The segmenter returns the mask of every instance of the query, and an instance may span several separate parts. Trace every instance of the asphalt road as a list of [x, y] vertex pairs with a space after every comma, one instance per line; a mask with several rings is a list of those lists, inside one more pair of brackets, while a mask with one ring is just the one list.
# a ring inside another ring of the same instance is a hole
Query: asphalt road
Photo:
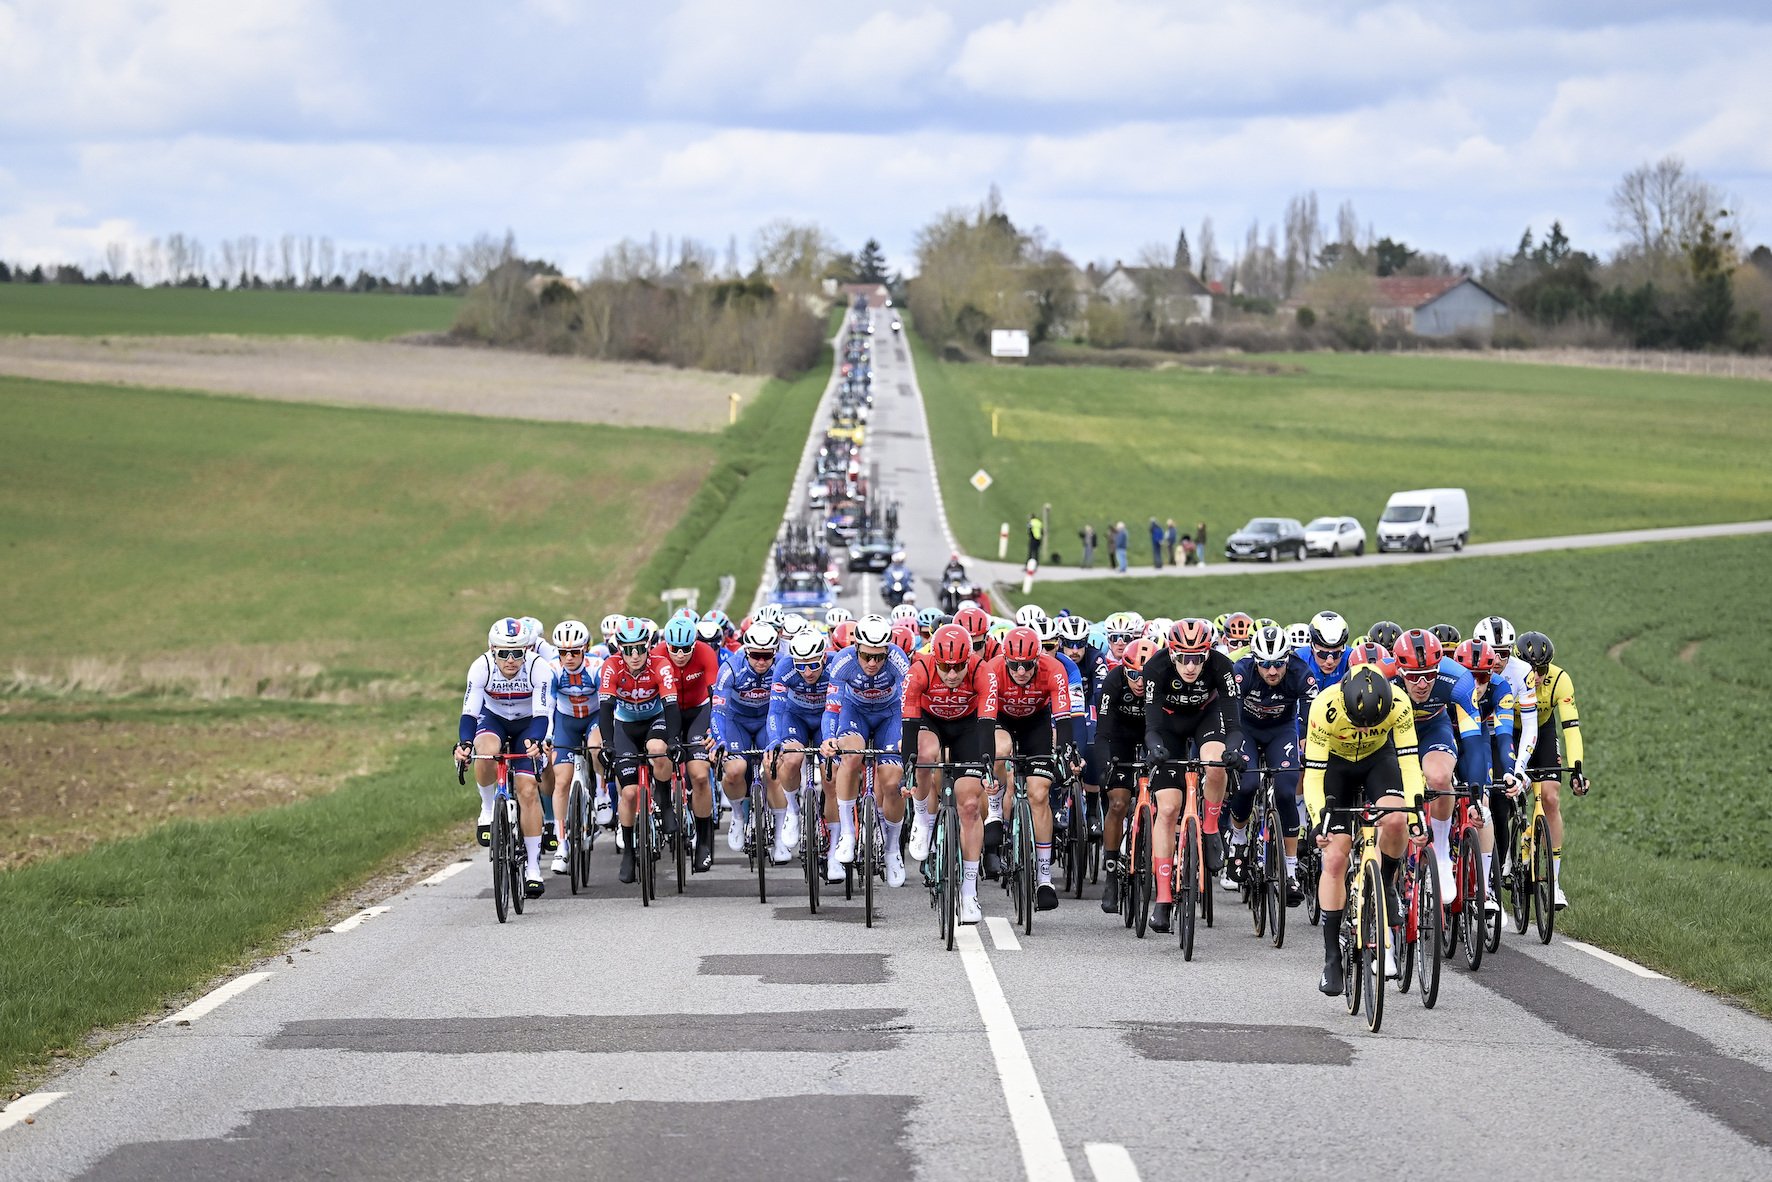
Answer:
[[[1510, 933], [1475, 975], [1449, 964], [1435, 1010], [1393, 992], [1380, 1034], [1314, 991], [1322, 942], [1294, 909], [1282, 949], [1259, 939], [1227, 893], [1190, 964], [1169, 937], [1136, 939], [1086, 897], [1039, 916], [1032, 936], [1008, 933], [1006, 896], [985, 885], [986, 924], [945, 952], [919, 881], [884, 896], [877, 926], [862, 924], [859, 904], [830, 896], [814, 917], [794, 867], [775, 872], [768, 902], [720, 837], [715, 869], [647, 908], [617, 878], [612, 845], [596, 850], [591, 891], [574, 898], [561, 877], [521, 916], [497, 925], [481, 853], [384, 902], [386, 910], [292, 948], [207, 1012], [153, 1027], [70, 1070], [0, 1114], [0, 1179], [607, 1178], [635, 1182], [721, 1176], [796, 1179], [1143, 1179], [1419, 1176], [1772, 1178], [1772, 1025], [1728, 1004], [1558, 936], [1548, 947]], [[918, 574], [937, 570], [946, 542], [926, 465], [920, 406], [909, 361], [883, 346], [875, 448], [903, 501]], [[465, 837], [477, 802], [440, 766], [438, 791], [460, 792]], [[1578, 852], [1566, 878], [1574, 907], [1584, 904]]]

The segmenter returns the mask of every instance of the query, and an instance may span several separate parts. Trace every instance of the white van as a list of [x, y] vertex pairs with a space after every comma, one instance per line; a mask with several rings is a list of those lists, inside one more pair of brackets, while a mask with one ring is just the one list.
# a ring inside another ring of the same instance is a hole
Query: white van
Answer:
[[1390, 497], [1377, 525], [1376, 540], [1379, 551], [1413, 551], [1428, 552], [1445, 547], [1460, 551], [1468, 541], [1470, 530], [1468, 499], [1463, 488], [1439, 488], [1397, 492]]

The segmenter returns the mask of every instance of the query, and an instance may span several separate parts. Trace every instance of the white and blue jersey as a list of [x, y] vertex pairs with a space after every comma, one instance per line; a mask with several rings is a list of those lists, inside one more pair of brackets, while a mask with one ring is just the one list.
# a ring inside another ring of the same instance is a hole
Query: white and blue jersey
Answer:
[[548, 679], [548, 696], [552, 704], [550, 739], [556, 750], [556, 758], [559, 762], [572, 763], [577, 751], [585, 747], [590, 731], [598, 726], [601, 660], [586, 659], [577, 672], [569, 671], [556, 662]]
[[[470, 743], [482, 732], [498, 735], [505, 752], [521, 751], [526, 740], [540, 742], [547, 734], [550, 710], [546, 687], [550, 666], [533, 652], [525, 655], [515, 676], [504, 678], [489, 651], [469, 666], [458, 735], [461, 742]], [[528, 759], [511, 762], [512, 772], [532, 776], [535, 770]]]
[[767, 723], [767, 742], [772, 747], [791, 740], [806, 746], [815, 746], [821, 737], [831, 682], [829, 671], [834, 658], [826, 657], [823, 669], [815, 680], [809, 680], [796, 668], [791, 656], [783, 655], [775, 663]]
[[[1476, 700], [1476, 684], [1473, 675], [1450, 657], [1442, 657], [1434, 685], [1426, 701], [1416, 704], [1412, 698], [1419, 750], [1423, 752], [1442, 751], [1454, 755], [1458, 762], [1457, 772], [1462, 783], [1488, 785], [1491, 771], [1489, 744], [1482, 725], [1482, 714]], [[1404, 684], [1400, 675], [1396, 683]]]
[[774, 666], [758, 670], [751, 665], [743, 648], [725, 656], [711, 696], [712, 709], [712, 728], [717, 744], [731, 749], [744, 750], [760, 749], [766, 745], [766, 735], [774, 678]]
[[[896, 750], [901, 744], [904, 685], [910, 669], [909, 657], [896, 644], [887, 647], [887, 659], [876, 672], [868, 673], [857, 659], [855, 648], [844, 649], [827, 667], [826, 676], [831, 682], [821, 733], [821, 740], [852, 734], [859, 735], [867, 747], [878, 750]], [[896, 757], [882, 757], [883, 763]]]

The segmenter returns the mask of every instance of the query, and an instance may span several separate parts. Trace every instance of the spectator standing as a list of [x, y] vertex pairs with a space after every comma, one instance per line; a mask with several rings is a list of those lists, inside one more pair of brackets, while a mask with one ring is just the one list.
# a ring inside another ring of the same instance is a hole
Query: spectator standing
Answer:
[[1149, 520], [1148, 530], [1153, 554], [1153, 566], [1159, 570], [1163, 564], [1163, 546], [1165, 535], [1164, 528], [1153, 515]]
[[1207, 563], [1208, 541], [1207, 525], [1203, 520], [1196, 524], [1194, 535], [1198, 563], [1203, 566]]
[[1114, 525], [1113, 544], [1115, 564], [1120, 573], [1127, 573], [1128, 564], [1129, 533], [1125, 521], [1119, 521]]
[[1087, 523], [1078, 531], [1082, 549], [1082, 555], [1081, 566], [1086, 569], [1092, 568], [1094, 552], [1097, 541], [1097, 533], [1092, 524]]
[[1167, 561], [1170, 566], [1176, 565], [1176, 552], [1178, 540], [1178, 532], [1176, 524], [1173, 518], [1169, 518], [1166, 523], [1165, 534], [1165, 545], [1167, 553]]
[[1031, 513], [1027, 523], [1027, 561], [1039, 563], [1042, 555], [1044, 524], [1038, 513]]

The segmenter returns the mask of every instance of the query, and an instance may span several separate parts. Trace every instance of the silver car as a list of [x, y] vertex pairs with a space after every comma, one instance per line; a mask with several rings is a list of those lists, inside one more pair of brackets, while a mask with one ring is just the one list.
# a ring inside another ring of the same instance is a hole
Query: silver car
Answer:
[[1306, 547], [1310, 554], [1338, 557], [1344, 554], [1360, 555], [1364, 552], [1366, 537], [1363, 525], [1353, 517], [1326, 516], [1314, 519], [1305, 526]]

